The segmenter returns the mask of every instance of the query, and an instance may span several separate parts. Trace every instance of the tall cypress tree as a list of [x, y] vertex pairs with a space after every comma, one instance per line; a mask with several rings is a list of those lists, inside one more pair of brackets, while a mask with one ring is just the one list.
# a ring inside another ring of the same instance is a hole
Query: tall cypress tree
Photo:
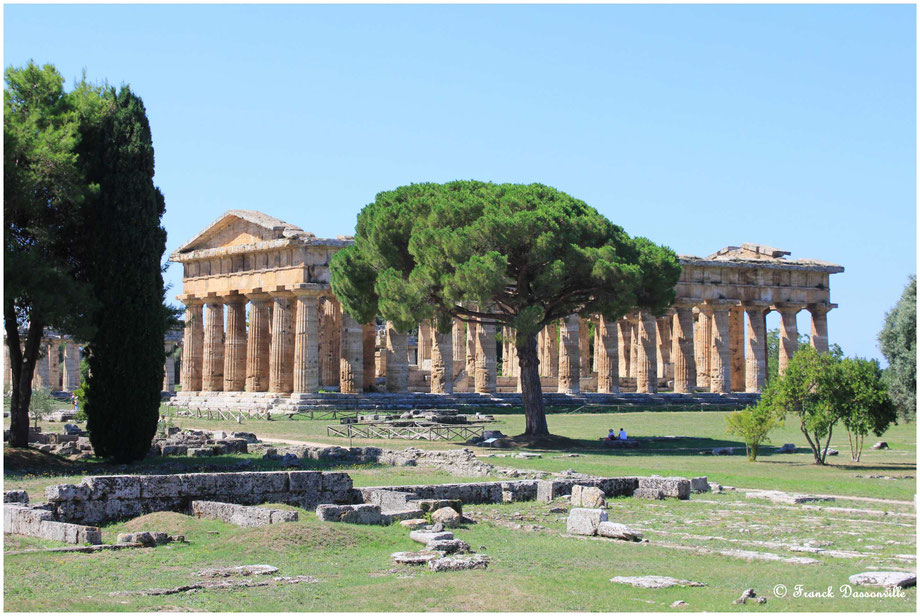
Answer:
[[93, 316], [96, 331], [89, 346], [89, 378], [85, 404], [91, 441], [97, 455], [125, 463], [142, 459], [146, 454], [156, 430], [164, 370], [164, 336], [166, 326], [161, 258], [165, 249], [166, 233], [160, 222], [166, 206], [163, 196], [154, 183], [154, 153], [149, 124], [143, 102], [124, 85], [118, 92], [108, 87], [101, 93], [105, 103], [100, 113], [87, 118], [81, 150], [89, 181], [98, 185], [98, 191], [86, 208], [86, 274], [101, 307]]

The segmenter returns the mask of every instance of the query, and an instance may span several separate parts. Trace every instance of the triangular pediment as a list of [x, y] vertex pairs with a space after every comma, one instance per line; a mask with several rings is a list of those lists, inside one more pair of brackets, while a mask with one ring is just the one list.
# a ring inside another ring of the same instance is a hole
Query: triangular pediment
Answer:
[[247, 210], [229, 210], [219, 218], [178, 249], [175, 253], [187, 253], [195, 251], [258, 244], [263, 242], [287, 238], [308, 238], [314, 236], [291, 224], [257, 211]]

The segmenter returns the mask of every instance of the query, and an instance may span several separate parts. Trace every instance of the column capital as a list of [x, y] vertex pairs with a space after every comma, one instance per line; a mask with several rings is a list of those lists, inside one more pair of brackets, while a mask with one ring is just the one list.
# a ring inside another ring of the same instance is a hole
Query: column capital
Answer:
[[769, 310], [771, 306], [771, 303], [767, 301], [757, 300], [747, 300], [742, 302], [742, 308], [747, 312], [759, 312]]
[[640, 311], [637, 310], [627, 313], [623, 318], [633, 324], [638, 323], [641, 318]]
[[268, 292], [269, 296], [275, 299], [290, 299], [296, 296], [294, 294], [290, 289], [276, 289], [276, 290]]
[[317, 283], [299, 283], [292, 286], [290, 290], [297, 297], [308, 297], [318, 298], [325, 293], [327, 293], [330, 289], [325, 285]]
[[796, 314], [802, 310], [806, 308], [806, 304], [802, 303], [788, 302], [782, 303], [776, 303], [771, 306], [771, 309], [777, 311], [781, 313], [787, 313]]
[[181, 294], [176, 296], [176, 299], [182, 303], [187, 306], [200, 305], [204, 303], [204, 299], [193, 294]]
[[254, 303], [259, 302], [263, 302], [271, 300], [271, 295], [268, 293], [262, 292], [261, 288], [257, 288], [250, 292], [245, 293], [245, 297], [250, 301]]
[[807, 310], [812, 314], [825, 314], [831, 310], [838, 307], [838, 304], [830, 303], [816, 303], [814, 304], [807, 304]]
[[721, 311], [728, 311], [741, 305], [740, 300], [726, 299], [708, 299], [704, 302], [703, 306], [707, 307], [714, 312]]
[[226, 294], [218, 297], [223, 304], [230, 304], [245, 303], [249, 301], [247, 297], [243, 294], [238, 291], [231, 291]]

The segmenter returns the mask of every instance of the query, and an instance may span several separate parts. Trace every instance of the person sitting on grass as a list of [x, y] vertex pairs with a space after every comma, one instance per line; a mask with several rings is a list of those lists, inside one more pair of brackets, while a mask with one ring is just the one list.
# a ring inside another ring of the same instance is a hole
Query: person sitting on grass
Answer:
[[622, 427], [619, 432], [619, 439], [624, 441], [627, 440], [627, 436], [626, 432]]
[[617, 436], [614, 429], [609, 429], [608, 434], [606, 437], [606, 440], [611, 441], [616, 440]]

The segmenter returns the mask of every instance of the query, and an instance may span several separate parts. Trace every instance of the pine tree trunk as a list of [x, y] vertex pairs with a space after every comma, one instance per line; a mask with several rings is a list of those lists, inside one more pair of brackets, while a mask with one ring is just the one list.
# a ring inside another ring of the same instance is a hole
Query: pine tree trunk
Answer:
[[539, 373], [539, 362], [537, 352], [537, 337], [535, 333], [527, 337], [522, 344], [516, 340], [519, 360], [522, 395], [526, 426], [524, 434], [528, 436], [538, 436], [549, 435], [546, 419]]
[[9, 444], [13, 447], [28, 447], [29, 421], [28, 413], [31, 400], [33, 376], [44, 328], [42, 321], [33, 314], [27, 335], [24, 351], [20, 349], [20, 339], [14, 311], [11, 304], [4, 308], [4, 319], [12, 373], [11, 384], [10, 435]]

